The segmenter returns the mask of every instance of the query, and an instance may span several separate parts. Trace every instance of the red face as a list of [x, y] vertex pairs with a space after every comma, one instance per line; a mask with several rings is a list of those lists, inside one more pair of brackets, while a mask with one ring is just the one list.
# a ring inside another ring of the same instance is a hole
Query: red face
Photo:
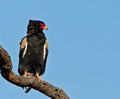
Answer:
[[47, 26], [42, 23], [41, 22], [40, 28], [47, 30], [48, 29]]

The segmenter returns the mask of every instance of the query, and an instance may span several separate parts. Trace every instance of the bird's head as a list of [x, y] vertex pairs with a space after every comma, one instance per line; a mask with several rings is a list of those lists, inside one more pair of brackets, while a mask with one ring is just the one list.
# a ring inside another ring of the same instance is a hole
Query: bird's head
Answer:
[[44, 28], [46, 31], [48, 29], [46, 25], [45, 26], [44, 22], [36, 20], [29, 20], [29, 23], [27, 29], [28, 30], [27, 33], [31, 33], [42, 32]]

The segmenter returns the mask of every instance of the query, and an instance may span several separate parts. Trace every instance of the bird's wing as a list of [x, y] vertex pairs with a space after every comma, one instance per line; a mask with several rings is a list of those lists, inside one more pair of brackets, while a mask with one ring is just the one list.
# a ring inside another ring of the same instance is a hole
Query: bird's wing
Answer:
[[43, 58], [43, 63], [42, 70], [43, 70], [41, 74], [39, 75], [42, 75], [45, 71], [46, 64], [48, 53], [48, 41], [46, 39], [45, 42], [43, 50], [43, 56], [42, 60]]
[[24, 68], [23, 70], [24, 66], [23, 64], [24, 62], [23, 63], [24, 59], [23, 59], [26, 53], [28, 44], [27, 41], [27, 37], [24, 37], [21, 42], [20, 45], [19, 59], [19, 66], [18, 71], [20, 75], [23, 75], [24, 73]]

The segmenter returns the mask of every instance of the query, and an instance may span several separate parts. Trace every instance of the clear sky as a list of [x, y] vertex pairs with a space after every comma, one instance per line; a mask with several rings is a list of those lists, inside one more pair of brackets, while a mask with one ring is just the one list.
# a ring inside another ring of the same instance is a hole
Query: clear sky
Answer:
[[[20, 45], [19, 44], [22, 38], [26, 35], [27, 27], [29, 19], [37, 20], [41, 20], [45, 22], [46, 26], [48, 27], [48, 31], [44, 30], [44, 32], [48, 40], [49, 44], [49, 52], [46, 70], [45, 74], [40, 78], [64, 90], [68, 95], [72, 99], [120, 99], [120, 0], [0, 0], [0, 44], [8, 51], [13, 63], [13, 71], [18, 75], [18, 65], [19, 57], [18, 59]], [[14, 85], [10, 83], [5, 80], [0, 76], [0, 99], [50, 99], [50, 98], [32, 89], [28, 94], [25, 94], [23, 89]]]

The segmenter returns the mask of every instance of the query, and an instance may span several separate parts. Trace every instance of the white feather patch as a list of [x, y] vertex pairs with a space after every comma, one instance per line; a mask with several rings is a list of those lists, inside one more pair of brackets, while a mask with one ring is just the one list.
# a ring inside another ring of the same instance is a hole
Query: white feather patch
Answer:
[[28, 42], [27, 44], [26, 42], [25, 48], [23, 53], [22, 58], [24, 57], [27, 51]]
[[44, 44], [44, 50], [42, 51], [44, 51], [43, 55], [43, 59], [45, 59], [46, 53], [46, 44]]

